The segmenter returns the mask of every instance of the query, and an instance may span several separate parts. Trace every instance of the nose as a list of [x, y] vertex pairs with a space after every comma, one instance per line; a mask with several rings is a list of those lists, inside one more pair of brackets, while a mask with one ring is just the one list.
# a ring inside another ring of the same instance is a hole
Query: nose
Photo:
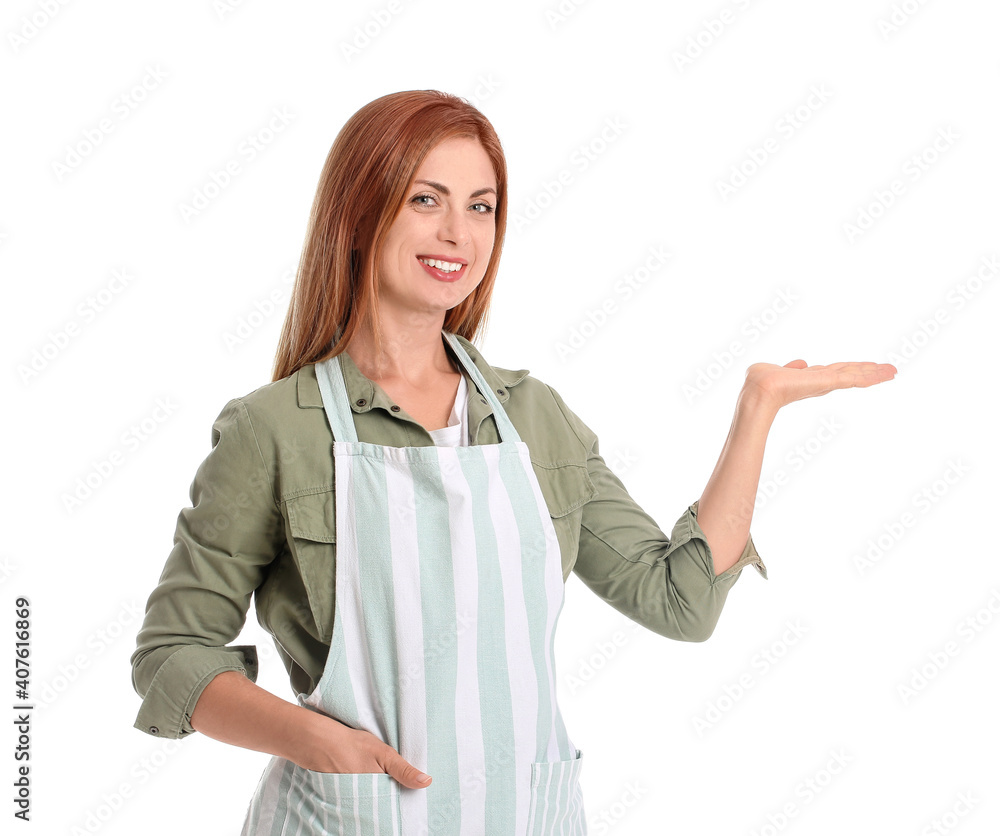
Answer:
[[461, 210], [450, 209], [444, 214], [439, 231], [439, 238], [455, 245], [465, 245], [470, 239], [469, 221]]

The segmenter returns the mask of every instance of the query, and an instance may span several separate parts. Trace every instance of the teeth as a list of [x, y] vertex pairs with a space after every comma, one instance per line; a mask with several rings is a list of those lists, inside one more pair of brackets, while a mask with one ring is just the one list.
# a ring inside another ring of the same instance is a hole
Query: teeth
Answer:
[[443, 261], [436, 259], [432, 259], [418, 258], [423, 263], [441, 270], [445, 272], [453, 272], [459, 270], [464, 266], [460, 263], [455, 263]]

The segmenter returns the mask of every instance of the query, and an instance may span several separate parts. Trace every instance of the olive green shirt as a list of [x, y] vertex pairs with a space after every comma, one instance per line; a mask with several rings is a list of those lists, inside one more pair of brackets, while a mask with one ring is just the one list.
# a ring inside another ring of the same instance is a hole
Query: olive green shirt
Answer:
[[[228, 402], [212, 426], [212, 450], [197, 470], [191, 489], [191, 505], [179, 513], [172, 550], [148, 603], [132, 661], [132, 684], [143, 699], [134, 727], [158, 737], [177, 738], [194, 732], [189, 719], [206, 684], [221, 671], [236, 670], [255, 681], [259, 664], [254, 646], [229, 646], [242, 630], [253, 595], [259, 624], [272, 635], [296, 694], [313, 691], [325, 666], [333, 628], [336, 539], [332, 439], [313, 365]], [[569, 409], [555, 390], [522, 370], [491, 367], [469, 341], [458, 338], [495, 393], [526, 445], [559, 541], [564, 581], [572, 571], [605, 602], [646, 628], [674, 640], [703, 641], [712, 634], [730, 589], [749, 562], [766, 578], [766, 569], [749, 537], [740, 560], [716, 577], [709, 547], [697, 520], [697, 502], [685, 510], [667, 536], [630, 496], [599, 454], [597, 436]], [[432, 437], [375, 383], [364, 376], [345, 351], [340, 357], [359, 441], [397, 447], [433, 445]], [[467, 375], [469, 444], [498, 444], [499, 438], [491, 407]]]

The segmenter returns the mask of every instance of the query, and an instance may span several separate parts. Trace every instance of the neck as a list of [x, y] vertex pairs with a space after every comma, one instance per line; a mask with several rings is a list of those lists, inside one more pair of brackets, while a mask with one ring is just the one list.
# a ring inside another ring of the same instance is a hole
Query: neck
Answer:
[[371, 380], [401, 379], [417, 387], [443, 374], [452, 374], [457, 370], [446, 348], [442, 333], [443, 316], [432, 322], [403, 324], [384, 318], [381, 323], [381, 351], [376, 350], [373, 331], [370, 326], [362, 325], [345, 349], [360, 371]]

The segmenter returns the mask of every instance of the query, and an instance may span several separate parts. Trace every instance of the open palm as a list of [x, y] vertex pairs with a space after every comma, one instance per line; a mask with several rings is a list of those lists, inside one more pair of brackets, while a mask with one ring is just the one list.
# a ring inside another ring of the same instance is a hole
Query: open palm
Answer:
[[868, 387], [894, 378], [898, 370], [891, 364], [879, 364], [872, 362], [841, 362], [828, 365], [809, 366], [803, 359], [796, 359], [782, 366], [768, 363], [754, 363], [746, 371], [746, 386], [755, 390], [777, 409], [793, 401], [823, 395], [836, 389]]

